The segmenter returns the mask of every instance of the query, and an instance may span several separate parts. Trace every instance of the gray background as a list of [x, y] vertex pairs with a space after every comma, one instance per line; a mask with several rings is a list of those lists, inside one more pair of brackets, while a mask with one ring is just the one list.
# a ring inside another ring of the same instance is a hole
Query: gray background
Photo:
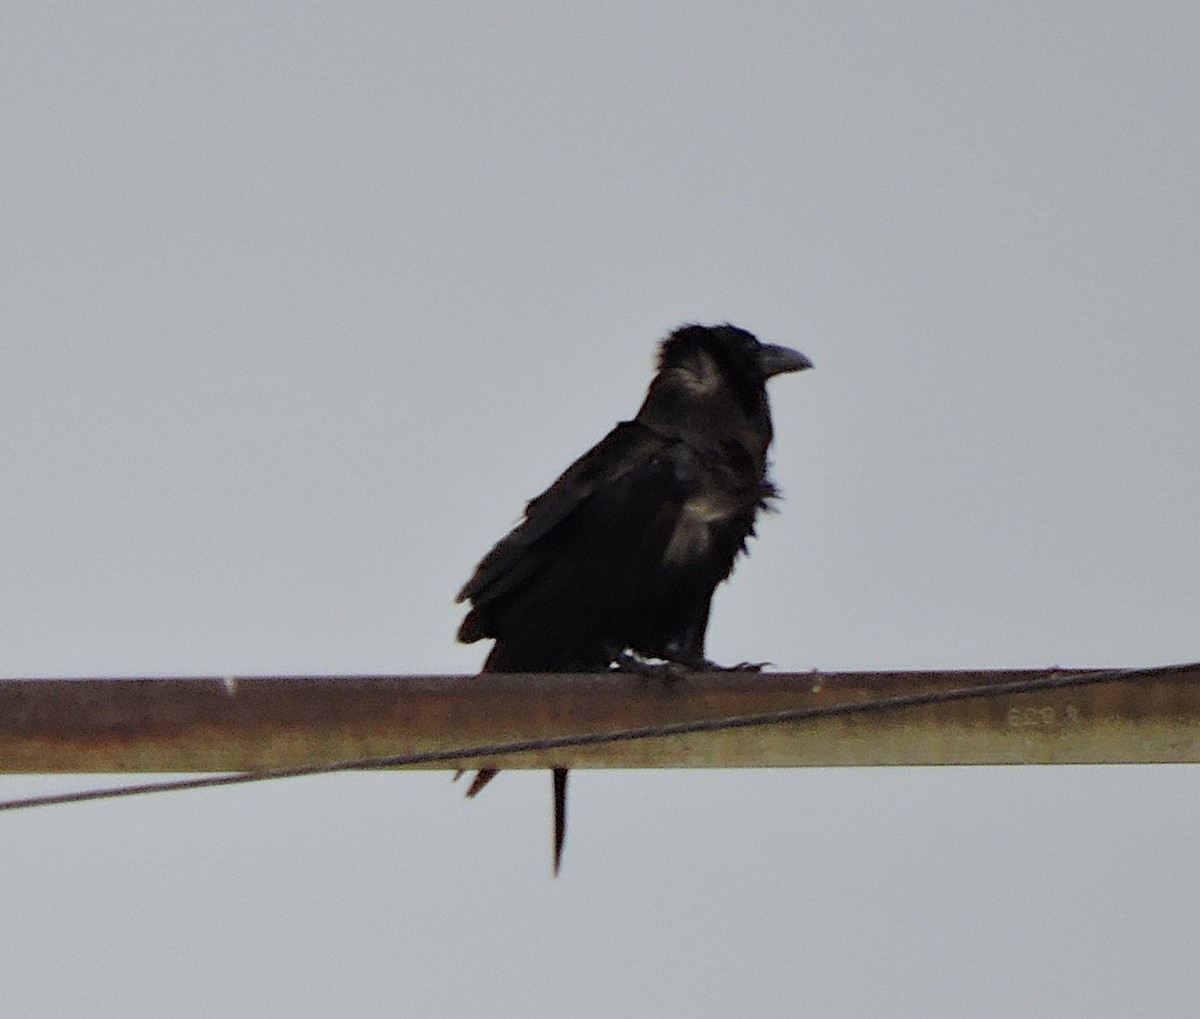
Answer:
[[[731, 321], [810, 354], [818, 370], [774, 381], [777, 478], [788, 499], [716, 602], [709, 652], [719, 660], [768, 659], [788, 669], [1125, 665], [1200, 659], [1198, 237], [1200, 6], [1185, 2], [928, 4], [212, 4], [4, 5], [0, 10], [0, 676], [474, 671], [486, 648], [455, 646], [455, 590], [528, 499], [642, 399], [656, 340], [681, 321]], [[507, 774], [471, 805], [443, 774], [346, 776], [12, 814], [0, 821], [0, 960], [6, 1013], [25, 1016], [636, 1015], [1193, 1016], [1200, 1007], [1197, 770], [1146, 768], [578, 773], [565, 874], [549, 881], [547, 776]], [[6, 778], [4, 796], [91, 780]]]

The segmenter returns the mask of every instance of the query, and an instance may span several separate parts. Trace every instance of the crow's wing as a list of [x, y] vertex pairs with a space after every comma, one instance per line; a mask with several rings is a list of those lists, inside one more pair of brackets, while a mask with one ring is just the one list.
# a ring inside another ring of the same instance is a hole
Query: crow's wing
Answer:
[[506, 615], [505, 603], [517, 600], [520, 590], [534, 584], [543, 590], [543, 600], [575, 578], [605, 570], [607, 561], [637, 547], [645, 552], [652, 533], [669, 535], [683, 502], [699, 486], [676, 442], [637, 421], [619, 423], [605, 438], [570, 466], [546, 491], [528, 503], [524, 520], [486, 555], [456, 599], [474, 604], [459, 632], [459, 639], [467, 642], [494, 635], [498, 618]]

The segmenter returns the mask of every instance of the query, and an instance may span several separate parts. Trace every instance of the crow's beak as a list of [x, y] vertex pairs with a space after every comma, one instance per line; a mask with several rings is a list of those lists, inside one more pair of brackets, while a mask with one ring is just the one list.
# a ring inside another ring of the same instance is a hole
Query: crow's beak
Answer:
[[806, 356], [792, 349], [781, 346], [763, 344], [758, 354], [760, 368], [765, 378], [779, 374], [799, 371], [812, 368], [813, 364]]

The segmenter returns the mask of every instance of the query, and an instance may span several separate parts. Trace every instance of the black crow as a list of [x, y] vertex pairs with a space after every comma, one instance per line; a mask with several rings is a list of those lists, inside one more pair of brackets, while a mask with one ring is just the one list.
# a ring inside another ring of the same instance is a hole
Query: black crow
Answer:
[[[785, 347], [763, 344], [745, 330], [727, 324], [715, 326], [687, 325], [676, 330], [661, 343], [657, 373], [635, 418], [619, 424], [526, 507], [524, 520], [485, 556], [456, 599], [472, 605], [457, 634], [461, 642], [495, 638], [484, 672], [578, 672], [662, 662], [666, 670], [714, 668], [705, 656], [704, 642], [714, 588], [728, 576], [753, 529], [756, 516], [777, 493], [768, 476], [767, 453], [773, 434], [765, 383], [772, 376], [813, 367], [806, 356]], [[556, 874], [565, 832], [566, 769], [554, 769]], [[480, 771], [467, 794], [473, 797], [496, 772]]]

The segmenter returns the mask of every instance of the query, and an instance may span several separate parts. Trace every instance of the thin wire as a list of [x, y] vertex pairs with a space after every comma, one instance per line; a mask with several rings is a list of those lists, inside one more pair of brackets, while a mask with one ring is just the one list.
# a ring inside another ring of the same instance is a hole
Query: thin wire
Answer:
[[815, 719], [887, 711], [967, 700], [1098, 684], [1121, 680], [1151, 678], [1195, 669], [1192, 664], [1146, 668], [1111, 669], [1080, 673], [1051, 674], [1027, 679], [901, 695], [871, 700], [684, 721], [625, 729], [549, 737], [280, 768], [15, 799], [0, 801], [1, 811], [157, 793], [362, 770], [378, 770], [551, 750], [806, 721]]

